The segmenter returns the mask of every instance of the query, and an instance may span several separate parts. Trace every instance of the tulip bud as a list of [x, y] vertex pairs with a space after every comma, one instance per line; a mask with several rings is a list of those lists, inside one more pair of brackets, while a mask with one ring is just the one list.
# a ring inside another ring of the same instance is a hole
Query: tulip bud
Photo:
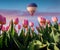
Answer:
[[3, 17], [2, 24], [6, 24], [6, 17]]
[[36, 29], [39, 30], [39, 26], [36, 26]]
[[3, 17], [4, 16], [0, 15], [0, 24], [2, 24]]
[[23, 27], [26, 28], [28, 27], [28, 20], [24, 19], [23, 23]]
[[32, 27], [34, 26], [34, 23], [33, 22], [29, 22], [29, 26]]
[[0, 31], [2, 29], [3, 25], [0, 25]]
[[8, 31], [9, 27], [10, 26], [6, 26], [6, 31]]
[[38, 17], [38, 21], [42, 27], [42, 25], [45, 25], [46, 21], [46, 19], [42, 17]]
[[6, 17], [3, 17], [1, 14], [0, 16], [0, 24], [6, 24]]
[[2, 28], [2, 31], [6, 31], [4, 25]]
[[21, 29], [21, 25], [18, 25], [18, 29]]
[[46, 23], [49, 24], [51, 23], [49, 19], [48, 21], [46, 18]]
[[40, 23], [40, 26], [44, 26], [44, 23]]
[[53, 16], [55, 17], [52, 17], [52, 21], [55, 22], [59, 21], [58, 20], [57, 17]]
[[16, 26], [19, 22], [19, 19], [17, 17], [14, 21], [14, 23]]

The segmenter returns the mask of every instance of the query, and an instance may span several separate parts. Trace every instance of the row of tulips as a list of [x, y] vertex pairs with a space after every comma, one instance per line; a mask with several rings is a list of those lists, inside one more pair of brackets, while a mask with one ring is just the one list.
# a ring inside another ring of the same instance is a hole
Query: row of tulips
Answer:
[[[12, 49], [21, 50], [60, 50], [60, 24], [58, 24], [58, 20], [57, 17], [52, 17], [53, 24], [48, 20], [42, 17], [43, 16], [39, 17], [38, 16], [38, 20], [39, 26], [36, 27], [37, 32], [38, 30], [38, 35], [36, 32], [35, 30], [34, 32], [34, 23], [32, 22], [28, 22], [27, 18], [26, 20], [25, 18], [22, 24], [23, 27], [21, 29], [21, 25], [19, 24], [19, 20], [17, 17], [15, 20], [11, 20], [9, 24], [10, 25], [5, 27], [4, 24], [6, 24], [6, 18], [0, 15], [0, 49], [5, 49], [3, 50], [7, 49], [14, 50]], [[20, 30], [21, 32], [20, 31], [18, 36], [18, 33], [15, 27], [16, 27], [17, 24], [19, 26], [17, 27], [19, 32]]]

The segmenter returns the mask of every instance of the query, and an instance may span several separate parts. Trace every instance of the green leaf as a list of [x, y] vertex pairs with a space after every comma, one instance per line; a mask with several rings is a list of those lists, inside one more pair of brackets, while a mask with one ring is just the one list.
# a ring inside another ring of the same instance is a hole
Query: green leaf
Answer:
[[0, 48], [2, 48], [2, 35], [0, 35]]
[[58, 28], [58, 23], [56, 22], [55, 24], [54, 22], [54, 26], [57, 30]]
[[9, 32], [11, 36], [14, 36], [15, 31], [14, 28], [13, 20], [11, 20]]
[[59, 50], [59, 49], [55, 44], [54, 46], [54, 50]]
[[12, 37], [14, 42], [17, 46], [18, 48], [22, 50], [23, 48], [23, 47], [20, 43], [16, 38]]
[[43, 48], [48, 49], [44, 47], [47, 47], [47, 44], [43, 44], [38, 40], [34, 40], [30, 43], [29, 44], [28, 49], [30, 50], [34, 50], [45, 49]]
[[7, 34], [8, 33], [4, 32], [2, 34], [2, 43], [3, 47], [8, 47], [7, 42], [8, 44], [7, 39]]
[[20, 43], [24, 44], [25, 38], [25, 34], [24, 29], [22, 29], [20, 34], [18, 38]]
[[52, 28], [52, 32], [51, 36], [53, 37], [55, 43], [60, 41], [60, 34], [54, 29], [56, 28]]

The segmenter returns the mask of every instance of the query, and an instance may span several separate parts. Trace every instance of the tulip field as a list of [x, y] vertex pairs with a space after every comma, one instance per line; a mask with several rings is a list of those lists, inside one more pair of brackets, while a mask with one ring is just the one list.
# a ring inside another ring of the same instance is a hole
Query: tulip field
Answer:
[[[23, 20], [22, 27], [19, 23], [18, 25], [19, 21], [19, 20], [17, 17], [14, 21], [12, 18], [8, 26], [5, 27], [4, 25], [6, 24], [6, 20], [7, 20], [5, 16], [4, 18], [1, 14], [0, 17], [0, 50], [2, 50], [3, 48], [3, 50], [7, 49], [14, 50], [14, 49], [19, 50], [60, 50], [60, 23], [58, 23], [58, 21], [57, 17], [53, 16], [55, 17], [52, 17], [52, 22], [54, 23], [52, 23], [47, 19], [43, 18], [45, 17], [39, 17], [41, 16], [37, 17], [38, 23], [39, 26], [38, 27], [37, 25], [34, 30], [34, 23], [32, 22], [30, 22], [26, 19]], [[18, 36], [18, 33], [15, 27], [18, 26], [17, 29], [18, 27], [18, 31], [20, 31]], [[38, 33], [35, 32], [35, 29], [36, 29]]]

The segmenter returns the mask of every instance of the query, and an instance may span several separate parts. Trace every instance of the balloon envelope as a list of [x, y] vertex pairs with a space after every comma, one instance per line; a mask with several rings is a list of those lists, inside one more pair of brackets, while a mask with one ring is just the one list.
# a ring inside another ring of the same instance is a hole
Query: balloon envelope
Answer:
[[30, 15], [34, 15], [35, 11], [36, 11], [37, 5], [34, 3], [32, 3], [28, 5], [27, 10], [30, 14]]

